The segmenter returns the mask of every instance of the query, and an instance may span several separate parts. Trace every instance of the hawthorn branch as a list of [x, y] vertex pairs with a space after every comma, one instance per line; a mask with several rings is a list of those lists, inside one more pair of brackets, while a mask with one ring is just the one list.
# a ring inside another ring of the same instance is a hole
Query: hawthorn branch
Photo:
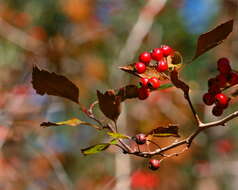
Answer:
[[132, 154], [140, 157], [149, 158], [153, 156], [160, 155], [162, 154], [162, 153], [175, 148], [183, 145], [187, 145], [187, 147], [180, 152], [179, 153], [175, 153], [168, 155], [167, 156], [163, 154], [166, 157], [170, 157], [179, 155], [179, 154], [183, 153], [188, 150], [192, 143], [195, 138], [196, 137], [203, 131], [209, 128], [214, 127], [221, 126], [225, 126], [227, 122], [231, 121], [233, 119], [238, 117], [238, 111], [236, 111], [231, 114], [220, 120], [213, 122], [205, 123], [201, 123], [197, 129], [197, 130], [192, 133], [191, 135], [186, 138], [182, 140], [165, 147], [157, 149], [153, 151], [149, 152], [140, 152], [136, 151], [132, 152], [127, 152], [128, 154]]
[[237, 117], [238, 117], [238, 111], [236, 111], [231, 114], [222, 119], [217, 121], [211, 122], [204, 124], [202, 124], [198, 127], [202, 128], [206, 128], [204, 129], [217, 126], [225, 126], [227, 122]]

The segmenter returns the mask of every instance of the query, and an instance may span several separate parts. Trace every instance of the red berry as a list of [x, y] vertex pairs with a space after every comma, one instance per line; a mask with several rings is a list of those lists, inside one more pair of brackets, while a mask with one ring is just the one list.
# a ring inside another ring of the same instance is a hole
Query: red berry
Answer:
[[227, 106], [228, 102], [228, 100], [227, 96], [221, 93], [217, 94], [215, 97], [216, 101], [216, 105], [219, 107]]
[[149, 79], [147, 78], [141, 78], [140, 81], [140, 85], [143, 87], [147, 87]]
[[220, 74], [216, 77], [217, 83], [218, 84], [220, 88], [222, 88], [226, 87], [227, 79], [226, 75], [222, 74]]
[[157, 170], [160, 166], [160, 161], [156, 159], [151, 159], [149, 162], [149, 168], [152, 170]]
[[142, 145], [146, 143], [146, 135], [144, 134], [138, 134], [135, 136], [135, 140], [137, 144]]
[[228, 59], [226, 58], [220, 58], [217, 62], [217, 67], [220, 72], [220, 73], [227, 74], [231, 71], [231, 67]]
[[153, 50], [151, 54], [152, 59], [156, 61], [160, 61], [163, 57], [163, 53], [161, 49], [160, 48], [157, 48], [153, 49]]
[[166, 57], [170, 55], [173, 51], [173, 50], [170, 46], [166, 45], [162, 45], [161, 48], [162, 51], [164, 56]]
[[231, 140], [229, 139], [223, 139], [221, 140], [220, 140], [216, 143], [217, 149], [218, 152], [221, 153], [225, 154], [228, 153], [232, 152], [234, 148], [234, 146]]
[[214, 95], [215, 95], [221, 92], [220, 87], [216, 84], [215, 84], [211, 86], [210, 87], [208, 90], [208, 92]]
[[208, 81], [208, 87], [210, 88], [212, 86], [217, 85], [217, 81], [216, 78], [210, 78]]
[[142, 62], [146, 64], [148, 64], [151, 60], [151, 54], [147, 52], [144, 52], [140, 54], [139, 58], [140, 62]]
[[148, 85], [150, 88], [155, 89], [159, 88], [160, 84], [160, 82], [158, 78], [157, 77], [153, 77], [149, 79]]
[[223, 108], [222, 108], [218, 106], [214, 106], [212, 110], [213, 115], [216, 116], [221, 116], [223, 112]]
[[145, 72], [146, 70], [146, 65], [145, 64], [141, 62], [137, 62], [136, 64], [135, 62], [135, 68], [136, 72], [140, 74]]
[[138, 89], [138, 97], [140, 100], [144, 100], [148, 97], [150, 93], [149, 89], [145, 87], [142, 87]]
[[158, 72], [163, 72], [167, 70], [168, 70], [168, 63], [166, 61], [162, 60], [160, 62], [159, 60], [157, 67], [156, 68]]
[[232, 85], [238, 84], [238, 74], [233, 72], [229, 74], [228, 77], [228, 82]]
[[203, 100], [206, 105], [211, 105], [215, 102], [215, 98], [214, 95], [213, 95], [209, 93], [205, 93], [203, 96]]

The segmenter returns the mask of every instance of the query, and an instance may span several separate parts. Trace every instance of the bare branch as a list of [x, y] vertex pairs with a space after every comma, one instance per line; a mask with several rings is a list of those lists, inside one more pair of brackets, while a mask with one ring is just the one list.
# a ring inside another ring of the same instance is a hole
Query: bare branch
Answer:
[[[233, 113], [220, 120], [214, 122], [210, 122], [205, 124], [204, 123], [200, 123], [199, 128], [189, 136], [186, 138], [182, 140], [165, 147], [156, 149], [156, 150], [149, 152], [140, 152], [136, 151], [132, 152], [128, 152], [128, 154], [132, 154], [137, 156], [146, 158], [151, 157], [157, 155], [162, 155], [166, 157], [170, 157], [179, 155], [188, 150], [196, 136], [197, 136], [203, 131], [211, 127], [221, 126], [225, 126], [226, 123], [237, 117], [238, 117], [238, 111], [237, 111]], [[162, 153], [172, 149], [186, 144], [188, 146], [180, 152], [179, 153], [175, 153], [168, 155], [162, 154]]]
[[231, 114], [222, 119], [217, 121], [211, 122], [205, 124], [201, 124], [200, 127], [203, 128], [208, 128], [218, 126], [225, 126], [226, 123], [231, 120], [237, 117], [238, 117], [238, 111], [236, 111]]

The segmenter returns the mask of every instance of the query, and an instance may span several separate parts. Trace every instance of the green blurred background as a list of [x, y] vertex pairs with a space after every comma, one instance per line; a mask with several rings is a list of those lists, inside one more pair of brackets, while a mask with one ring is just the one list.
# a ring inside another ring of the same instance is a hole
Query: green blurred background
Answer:
[[[109, 88], [118, 88], [123, 85], [130, 84], [137, 84], [138, 79], [128, 75], [119, 70], [118, 66], [130, 64], [136, 60], [140, 52], [150, 50], [166, 43], [182, 53], [185, 62], [189, 61], [195, 52], [196, 42], [199, 35], [232, 18], [236, 19], [233, 34], [221, 45], [202, 56], [193, 63], [183, 69], [181, 75], [191, 85], [192, 100], [202, 119], [206, 121], [216, 120], [211, 114], [211, 108], [203, 105], [201, 96], [207, 91], [207, 82], [208, 78], [216, 75], [216, 59], [225, 56], [231, 60], [233, 68], [237, 70], [238, 48], [237, 34], [238, 0], [95, 0], [5, 0], [0, 2], [0, 123], [0, 190], [59, 190], [64, 189], [87, 190], [145, 190], [184, 190], [189, 189], [206, 190], [236, 190], [238, 186], [238, 137], [237, 120], [230, 122], [227, 127], [217, 127], [207, 131], [198, 137], [189, 151], [180, 156], [166, 160], [158, 171], [152, 173], [147, 167], [147, 160], [123, 154], [115, 148], [111, 148], [102, 153], [84, 157], [79, 150], [93, 144], [106, 141], [105, 135], [85, 126], [77, 127], [40, 128], [40, 123], [44, 121], [61, 121], [75, 117], [88, 121], [76, 105], [58, 97], [42, 96], [36, 95], [31, 84], [31, 74], [33, 65], [65, 75], [75, 83], [80, 89], [80, 98], [83, 103], [88, 106], [96, 99], [96, 89], [105, 90]], [[182, 136], [186, 138], [195, 128], [195, 124], [187, 104], [184, 100], [182, 93], [178, 90], [173, 88], [153, 93], [146, 101], [130, 100], [123, 105], [123, 113], [119, 119], [119, 131], [130, 135], [134, 135], [140, 132], [147, 132], [156, 126], [171, 123], [179, 123]], [[237, 109], [237, 99], [233, 99], [230, 107], [224, 114], [228, 114]], [[163, 146], [172, 143], [174, 139], [158, 139], [157, 143]], [[103, 118], [102, 114], [97, 110], [98, 116]]]

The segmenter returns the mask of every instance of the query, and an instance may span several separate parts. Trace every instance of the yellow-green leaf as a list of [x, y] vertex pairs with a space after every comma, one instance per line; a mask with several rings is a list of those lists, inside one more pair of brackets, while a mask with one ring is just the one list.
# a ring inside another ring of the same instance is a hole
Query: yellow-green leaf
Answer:
[[111, 140], [109, 144], [112, 145], [116, 145], [118, 142], [118, 140], [116, 139], [112, 139], [114, 140]]
[[105, 150], [111, 145], [116, 145], [118, 143], [117, 139], [113, 139], [108, 143], [102, 143], [94, 145], [84, 149], [81, 149], [81, 152], [85, 155], [95, 154], [101, 152]]
[[168, 83], [166, 84], [159, 85], [161, 86], [157, 89], [159, 90], [162, 90], [173, 87], [174, 85], [170, 83]]
[[107, 149], [111, 144], [109, 143], [100, 143], [102, 144], [97, 144], [81, 150], [81, 151], [84, 155], [88, 155], [98, 153], [103, 151]]
[[116, 133], [108, 132], [107, 134], [113, 138], [116, 139], [121, 139], [119, 138], [124, 139], [129, 139], [130, 137], [126, 135], [118, 133]]
[[45, 122], [41, 123], [41, 126], [46, 127], [55, 126], [59, 126], [66, 125], [75, 127], [76, 126], [85, 125], [93, 127], [97, 129], [100, 129], [100, 127], [94, 124], [89, 123], [84, 121], [82, 121], [77, 118], [72, 118], [72, 119], [64, 121], [53, 123], [55, 122]]

